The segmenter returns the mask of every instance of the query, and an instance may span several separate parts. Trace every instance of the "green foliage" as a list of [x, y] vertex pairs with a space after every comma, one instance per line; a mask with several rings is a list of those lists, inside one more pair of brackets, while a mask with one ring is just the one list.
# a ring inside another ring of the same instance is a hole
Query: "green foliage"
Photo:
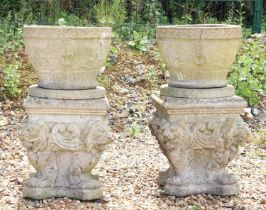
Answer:
[[65, 19], [63, 18], [59, 18], [58, 21], [58, 25], [61, 26], [66, 26], [67, 23]]
[[148, 37], [147, 36], [142, 34], [143, 33], [139, 33], [135, 31], [133, 31], [133, 35], [132, 40], [128, 42], [128, 44], [132, 49], [139, 50], [143, 52], [146, 52], [147, 50], [148, 41]]
[[110, 52], [115, 55], [117, 55], [119, 53], [119, 49], [115, 46], [111, 46]]
[[168, 8], [166, 11], [169, 22], [173, 24], [213, 24], [218, 23], [239, 24], [246, 24], [250, 25], [250, 8], [242, 1], [209, 1], [207, 2], [195, 0], [187, 1], [181, 1], [169, 0], [169, 3], [164, 7]]
[[[11, 0], [2, 0], [0, 11], [0, 22], [1, 26], [6, 19], [10, 28], [15, 32], [25, 24], [59, 25], [74, 26], [88, 26], [95, 24], [102, 26], [109, 26], [113, 27], [114, 31], [118, 33], [120, 38], [124, 40], [134, 40], [133, 33], [135, 31], [150, 38], [155, 38], [155, 29], [157, 25], [172, 24], [219, 23], [241, 24], [251, 20], [249, 8], [241, 1], [235, 2], [214, 2], [216, 1], [203, 2], [195, 0], [176, 1], [176, 0], [163, 1], [155, 0], [84, 0], [80, 1], [68, 0]], [[247, 36], [251, 33], [248, 31]]]
[[[19, 95], [20, 74], [19, 70], [21, 65], [19, 61], [14, 61], [16, 60], [11, 61], [10, 57], [13, 57], [13, 53], [20, 49], [23, 45], [22, 36], [22, 27], [23, 23], [21, 19], [19, 18], [19, 14], [14, 14], [8, 13], [4, 19], [0, 20], [0, 75], [3, 87], [6, 89], [8, 96], [15, 97]], [[6, 52], [8, 56], [8, 60], [5, 56]]]
[[11, 50], [13, 51], [18, 49], [23, 46], [22, 37], [22, 29], [21, 27], [15, 28], [11, 21], [11, 17], [9, 14], [4, 20], [0, 22], [0, 55], [1, 55], [7, 50]]
[[191, 207], [191, 210], [200, 210], [202, 208], [198, 207], [200, 206], [194, 205]]
[[223, 12], [224, 18], [220, 18], [220, 20], [218, 20], [219, 15], [220, 16], [216, 10], [215, 5], [218, 3], [208, 2], [202, 2], [195, 0], [192, 1], [185, 1], [182, 3], [178, 3], [174, 4], [173, 8], [178, 11], [177, 15], [173, 18], [173, 24], [212, 24], [221, 23], [225, 22], [229, 24], [242, 24], [244, 20], [243, 16], [244, 16], [245, 12], [243, 8], [244, 4], [240, 1], [238, 5], [234, 2], [230, 2], [226, 3], [230, 5], [228, 10]]
[[[17, 51], [23, 46], [22, 37], [22, 26], [25, 24], [45, 24], [67, 26], [87, 26], [95, 23], [101, 26], [112, 26], [119, 39], [126, 40], [131, 40], [127, 43], [132, 49], [139, 50], [143, 52], [147, 51], [148, 45], [148, 39], [155, 38], [155, 29], [158, 24], [165, 24], [172, 23], [177, 24], [200, 23], [215, 23], [224, 22], [232, 24], [236, 23], [239, 24], [245, 23], [246, 7], [243, 2], [200, 2], [196, 0], [188, 1], [181, 1], [171, 0], [167, 1], [151, 0], [134, 0], [130, 1], [126, 0], [84, 0], [80, 1], [68, 0], [47, 0], [43, 1], [27, 0], [2, 0], [0, 11], [0, 56], [6, 53]], [[257, 40], [252, 39], [245, 42], [243, 49], [239, 55], [236, 63], [232, 66], [229, 77], [230, 84], [235, 85], [237, 94], [244, 97], [248, 101], [250, 105], [258, 104], [260, 95], [265, 94], [265, 86], [266, 82], [265, 75], [265, 46]], [[110, 85], [109, 79], [102, 75], [97, 80], [104, 86]], [[221, 5], [227, 5], [228, 7], [221, 18], [218, 13]], [[149, 80], [153, 81], [157, 73], [152, 68], [149, 72]], [[244, 29], [244, 37], [250, 35], [250, 29]], [[16, 89], [16, 82], [5, 87]], [[11, 81], [17, 81], [16, 76], [11, 77]], [[6, 67], [8, 73], [12, 67]], [[265, 15], [263, 21], [262, 25], [265, 26]], [[14, 75], [11, 73], [5, 75]]]
[[258, 39], [247, 39], [244, 43], [243, 47], [237, 58], [237, 60], [231, 68], [229, 75], [229, 83], [235, 86], [236, 90], [236, 94], [245, 98], [250, 105], [258, 105], [261, 95], [266, 95], [266, 55], [265, 42], [261, 41]]
[[106, 68], [111, 68], [115, 62], [113, 61], [112, 60], [111, 56], [116, 59], [117, 59], [117, 56], [119, 52], [119, 49], [115, 46], [111, 46], [111, 48], [109, 54], [109, 55], [106, 60], [105, 63]]
[[97, 23], [101, 26], [111, 26], [116, 28], [116, 27], [120, 26], [124, 23], [125, 17], [126, 12], [121, 0], [114, 0], [111, 2], [107, 0], [101, 0], [98, 4], [94, 6], [94, 8], [96, 16]]
[[148, 72], [145, 79], [149, 81], [151, 85], [151, 86], [155, 86], [158, 80], [158, 74], [159, 74], [157, 69], [153, 66], [148, 66]]
[[99, 85], [104, 87], [107, 88], [111, 85], [110, 81], [110, 77], [109, 79], [108, 75], [100, 74], [102, 75], [98, 75], [96, 79], [98, 80], [96, 81], [100, 84]]
[[187, 0], [183, 1], [171, 0], [166, 1], [154, 0], [83, 0], [81, 1], [71, 0], [1, 0], [0, 17], [4, 18], [10, 13], [18, 15], [23, 23], [46, 24], [57, 24], [57, 19], [62, 18], [66, 19], [62, 14], [72, 15], [88, 23], [97, 23], [100, 25], [106, 25], [115, 26], [116, 28], [125, 22], [133, 22], [137, 24], [149, 24], [154, 25], [170, 23], [177, 23], [180, 21], [183, 23], [205, 23], [211, 21], [218, 20], [219, 22], [236, 23], [240, 23], [241, 24], [251, 20], [250, 4], [243, 1], [225, 2], [227, 1], [210, 1], [206, 2], [195, 0]]
[[241, 24], [241, 25], [243, 24], [245, 11], [244, 10], [244, 4], [241, 0], [240, 3], [240, 5], [237, 9], [236, 5], [232, 2], [231, 3], [230, 10], [229, 8], [228, 15], [226, 21], [226, 23], [231, 24]]
[[141, 137], [140, 136], [141, 131], [140, 126], [137, 121], [134, 121], [131, 125], [126, 128], [126, 130], [129, 136], [139, 138], [137, 137]]
[[55, 25], [64, 26], [85, 26], [89, 24], [85, 19], [82, 19], [77, 16], [73, 14], [62, 13], [60, 17], [57, 21], [56, 23], [55, 21]]
[[142, 35], [140, 36], [145, 36], [149, 39], [154, 39], [156, 36], [155, 25], [143, 24], [137, 24], [133, 22], [129, 22], [131, 23], [124, 24], [116, 30], [118, 34], [118, 37], [122, 39], [123, 40], [134, 40], [134, 33], [137, 33]]
[[142, 21], [149, 24], [160, 24], [160, 15], [161, 17], [160, 6], [161, 6], [159, 1], [157, 0], [143, 0], [142, 3], [142, 11], [141, 13]]
[[262, 31], [266, 32], [266, 15], [262, 16], [262, 22], [261, 20], [262, 23], [261, 28], [262, 26]]
[[19, 91], [20, 78], [20, 74], [19, 70], [21, 66], [21, 63], [17, 61], [12, 62], [14, 63], [6, 64], [4, 62], [3, 69], [3, 74], [4, 86], [10, 96], [15, 97], [19, 94], [20, 90]]

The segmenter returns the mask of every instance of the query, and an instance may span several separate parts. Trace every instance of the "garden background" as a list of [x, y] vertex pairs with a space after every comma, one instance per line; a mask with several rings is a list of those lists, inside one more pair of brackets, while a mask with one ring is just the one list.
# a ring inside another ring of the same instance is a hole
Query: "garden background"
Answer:
[[[103, 209], [240, 209], [266, 209], [266, 165], [265, 161], [266, 153], [266, 38], [265, 34], [266, 26], [266, 1], [258, 0], [260, 11], [255, 11], [255, 1], [222, 1], [174, 0], [35, 0], [1, 0], [0, 15], [0, 166], [0, 209], [82, 209], [86, 208]], [[32, 169], [28, 162], [25, 149], [23, 149], [19, 140], [19, 130], [21, 122], [25, 115], [22, 103], [27, 94], [27, 88], [31, 85], [36, 83], [37, 77], [25, 54], [23, 43], [23, 24], [32, 24], [70, 26], [111, 26], [113, 30], [113, 39], [112, 46], [104, 67], [100, 71], [98, 78], [98, 83], [106, 88], [111, 107], [108, 116], [110, 125], [115, 135], [113, 142], [105, 153], [96, 170], [104, 184], [103, 188], [105, 195], [104, 199], [93, 203], [74, 201], [66, 198], [37, 201], [23, 199], [21, 193], [23, 181]], [[159, 52], [157, 47], [155, 30], [157, 25], [180, 24], [195, 24], [197, 23], [216, 23], [239, 24], [243, 25], [243, 43], [238, 55], [230, 70], [227, 81], [235, 86], [237, 95], [242, 96], [248, 103], [248, 108], [243, 111], [242, 116], [249, 125], [253, 132], [247, 146], [240, 149], [240, 154], [229, 167], [230, 172], [234, 173], [240, 181], [241, 193], [235, 196], [227, 196], [223, 197], [206, 195], [189, 196], [185, 198], [177, 198], [161, 195], [156, 179], [160, 170], [167, 168], [168, 162], [162, 154], [156, 141], [151, 135], [146, 123], [154, 109], [150, 98], [151, 94], [167, 81], [169, 74], [165, 65], [161, 62]], [[260, 24], [260, 34], [258, 27], [252, 23]]]

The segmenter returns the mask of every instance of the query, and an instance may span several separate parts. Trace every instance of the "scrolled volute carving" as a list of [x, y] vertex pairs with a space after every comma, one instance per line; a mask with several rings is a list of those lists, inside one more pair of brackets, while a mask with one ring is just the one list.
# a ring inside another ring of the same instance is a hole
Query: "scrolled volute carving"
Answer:
[[20, 134], [22, 143], [29, 151], [39, 152], [40, 151], [51, 151], [62, 150], [77, 151], [82, 150], [100, 152], [103, 150], [105, 145], [110, 142], [112, 136], [108, 126], [104, 123], [97, 120], [91, 121], [84, 123], [78, 124], [73, 122], [71, 123], [66, 123], [44, 122], [43, 120], [39, 120], [36, 122], [31, 122], [27, 119], [23, 122], [23, 127]]
[[74, 123], [59, 123], [54, 125], [51, 132], [52, 132], [52, 136], [53, 142], [54, 142], [61, 148], [67, 150], [77, 150], [81, 148], [82, 148], [83, 144], [81, 139], [80, 138], [80, 132], [81, 132], [78, 124]]
[[[149, 123], [153, 135], [157, 138], [161, 147], [165, 154], [172, 163], [177, 163], [186, 161], [190, 161], [196, 158], [190, 158], [194, 155], [193, 151], [207, 150], [210, 151], [210, 158], [207, 164], [207, 168], [223, 168], [237, 155], [238, 147], [242, 145], [250, 131], [244, 122], [228, 117], [220, 121], [204, 122], [170, 122], [163, 118], [159, 118], [155, 113]], [[193, 163], [189, 164], [193, 166]]]

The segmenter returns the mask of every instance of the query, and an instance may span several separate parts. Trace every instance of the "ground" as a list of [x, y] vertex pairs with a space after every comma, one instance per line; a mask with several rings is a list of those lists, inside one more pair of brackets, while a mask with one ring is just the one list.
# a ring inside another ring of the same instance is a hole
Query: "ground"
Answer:
[[[229, 165], [228, 170], [238, 178], [241, 190], [239, 194], [234, 196], [196, 195], [180, 198], [164, 195], [156, 181], [160, 170], [164, 170], [170, 165], [160, 150], [157, 142], [150, 132], [147, 125], [148, 120], [154, 110], [150, 97], [153, 91], [158, 90], [160, 85], [166, 82], [167, 72], [164, 71], [164, 66], [160, 64], [156, 50], [151, 48], [149, 53], [142, 53], [131, 50], [123, 45], [118, 45], [119, 53], [111, 56], [106, 70], [102, 69], [102, 73], [98, 79], [100, 84], [107, 88], [107, 96], [110, 102], [111, 108], [108, 113], [109, 122], [114, 134], [113, 140], [102, 157], [94, 172], [99, 175], [103, 186], [104, 195], [103, 199], [92, 202], [84, 202], [66, 198], [54, 199], [54, 198], [37, 201], [22, 198], [21, 190], [25, 179], [33, 169], [29, 164], [26, 153], [19, 140], [19, 129], [25, 113], [22, 107], [22, 99], [26, 94], [26, 88], [31, 84], [35, 83], [37, 77], [27, 63], [23, 50], [20, 56], [24, 63], [22, 70], [22, 98], [12, 99], [2, 96], [0, 104], [0, 181], [0, 209], [121, 209], [125, 210], [136, 209], [156, 209], [160, 210], [189, 209], [193, 210], [202, 209], [233, 209], [237, 210], [258, 209], [262, 210], [266, 209], [266, 149], [254, 143], [257, 128], [265, 127], [265, 119], [248, 119], [253, 132], [245, 147], [240, 148], [240, 155]], [[110, 62], [117, 63], [110, 66]]]

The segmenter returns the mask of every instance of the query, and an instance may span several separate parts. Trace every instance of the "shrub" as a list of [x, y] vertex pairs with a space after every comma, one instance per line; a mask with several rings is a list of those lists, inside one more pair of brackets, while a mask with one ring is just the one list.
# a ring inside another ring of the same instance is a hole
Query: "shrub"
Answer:
[[11, 21], [11, 17], [9, 14], [4, 20], [0, 21], [0, 55], [5, 54], [3, 53], [7, 50], [16, 50], [21, 47], [22, 47], [23, 43], [22, 38], [22, 29], [20, 26], [20, 24], [17, 28]]
[[123, 40], [134, 40], [134, 36], [137, 36], [133, 34], [137, 32], [140, 36], [144, 37], [144, 36], [148, 38], [149, 39], [154, 39], [156, 36], [156, 32], [154, 24], [153, 26], [152, 26], [148, 24], [137, 24], [133, 22], [129, 22], [131, 23], [124, 24], [120, 27], [116, 29], [119, 39], [120, 38]]
[[96, 20], [100, 26], [111, 26], [115, 28], [122, 25], [124, 23], [126, 11], [123, 5], [123, 1], [121, 0], [113, 0], [113, 2], [109, 2], [108, 0], [101, 0], [98, 4], [94, 6], [94, 8], [96, 16]]
[[3, 84], [5, 88], [10, 96], [14, 97], [18, 96], [18, 95], [20, 91], [18, 87], [20, 83], [20, 74], [19, 70], [21, 66], [21, 63], [17, 61], [12, 62], [14, 63], [7, 64], [3, 64]]
[[229, 83], [235, 86], [236, 90], [236, 94], [245, 98], [250, 105], [258, 105], [261, 96], [266, 94], [266, 56], [265, 41], [263, 41], [263, 38], [257, 38], [255, 39], [248, 39], [245, 41], [241, 50], [237, 57], [236, 61], [231, 68], [229, 75]]
[[62, 13], [60, 17], [55, 24], [61, 26], [84, 26], [88, 25], [88, 22], [84, 19], [82, 19], [77, 16], [73, 14], [70, 14], [70, 15], [64, 12], [65, 13]]
[[142, 34], [135, 31], [133, 33], [133, 38], [132, 40], [128, 42], [128, 45], [133, 49], [139, 50], [143, 52], [146, 52], [147, 50], [148, 41], [148, 37]]

